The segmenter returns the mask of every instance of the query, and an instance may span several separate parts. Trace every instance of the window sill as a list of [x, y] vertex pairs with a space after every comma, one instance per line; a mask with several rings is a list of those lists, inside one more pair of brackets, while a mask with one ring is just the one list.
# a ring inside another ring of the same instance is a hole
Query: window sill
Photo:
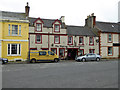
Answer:
[[6, 55], [9, 56], [22, 56], [20, 55]]
[[9, 35], [7, 36], [12, 36], [21, 37], [23, 35]]

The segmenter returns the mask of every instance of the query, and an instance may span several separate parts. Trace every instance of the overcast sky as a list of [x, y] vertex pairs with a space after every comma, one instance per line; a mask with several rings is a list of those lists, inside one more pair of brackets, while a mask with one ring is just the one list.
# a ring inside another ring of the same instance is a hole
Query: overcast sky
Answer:
[[3, 11], [20, 12], [25, 12], [25, 8], [26, 2], [29, 2], [30, 10], [30, 17], [37, 17], [49, 19], [58, 19], [62, 16], [65, 16], [65, 23], [68, 25], [76, 25], [83, 26], [85, 24], [85, 20], [89, 14], [94, 13], [97, 21], [112, 22], [118, 22], [118, 3], [120, 0], [0, 0], [0, 10]]

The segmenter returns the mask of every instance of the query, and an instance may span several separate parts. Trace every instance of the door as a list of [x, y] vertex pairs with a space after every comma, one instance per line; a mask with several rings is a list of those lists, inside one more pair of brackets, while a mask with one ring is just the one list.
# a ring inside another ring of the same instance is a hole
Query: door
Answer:
[[36, 57], [38, 61], [46, 61], [48, 56], [47, 57], [47, 52], [45, 51], [39, 51], [39, 55], [40, 56]]
[[53, 52], [49, 51], [48, 52], [48, 59], [53, 61], [55, 58], [55, 54]]

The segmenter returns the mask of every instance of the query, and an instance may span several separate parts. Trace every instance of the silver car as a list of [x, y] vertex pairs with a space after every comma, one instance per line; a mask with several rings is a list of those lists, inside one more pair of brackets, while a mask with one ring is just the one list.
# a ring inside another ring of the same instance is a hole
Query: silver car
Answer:
[[76, 58], [76, 61], [84, 61], [82, 62], [86, 61], [90, 61], [93, 60], [100, 61], [101, 57], [101, 56], [96, 54], [90, 53], [83, 56], [80, 56]]

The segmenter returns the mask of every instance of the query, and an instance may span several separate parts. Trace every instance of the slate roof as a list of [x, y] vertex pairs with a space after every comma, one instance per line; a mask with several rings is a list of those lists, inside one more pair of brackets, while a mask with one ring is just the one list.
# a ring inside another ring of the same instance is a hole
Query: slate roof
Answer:
[[92, 31], [91, 29], [85, 26], [67, 26], [67, 34], [69, 35], [73, 35], [86, 36], [96, 36]]
[[0, 19], [4, 19], [15, 20], [26, 20], [26, 14], [25, 13], [15, 12], [2, 11], [0, 11]]
[[98, 22], [97, 20], [96, 25], [96, 27], [103, 32], [113, 32], [115, 33], [118, 32], [116, 33], [120, 32], [120, 30], [118, 28], [118, 23], [114, 23], [106, 22]]
[[[44, 19], [40, 18], [44, 23], [43, 26], [48, 28], [52, 28], [53, 27], [53, 23], [54, 23], [56, 19]], [[33, 26], [35, 20], [39, 18], [34, 18], [30, 17], [29, 16], [30, 26]], [[63, 21], [59, 20], [62, 24], [61, 28], [65, 28], [65, 24], [61, 22]]]

